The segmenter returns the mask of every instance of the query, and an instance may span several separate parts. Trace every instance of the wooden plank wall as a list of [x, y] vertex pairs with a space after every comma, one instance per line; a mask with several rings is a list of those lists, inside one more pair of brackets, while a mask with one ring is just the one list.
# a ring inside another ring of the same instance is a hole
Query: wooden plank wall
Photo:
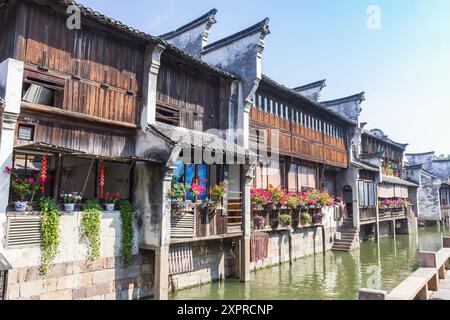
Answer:
[[187, 65], [169, 53], [163, 53], [161, 60], [161, 65], [158, 76], [157, 95], [157, 103], [162, 106], [166, 106], [180, 110], [180, 126], [191, 129], [200, 130], [211, 128], [219, 128], [220, 112], [219, 114], [220, 98], [220, 78], [215, 76], [206, 74]]
[[[100, 128], [93, 126], [86, 126], [82, 127], [67, 121], [62, 120], [54, 121], [54, 119], [40, 117], [36, 117], [21, 114], [18, 120], [18, 124], [25, 124], [32, 125], [35, 131], [34, 136], [34, 142], [42, 142], [88, 153], [89, 154], [101, 155], [111, 157], [125, 157], [134, 155], [135, 143], [134, 133], [129, 130], [115, 130]], [[26, 145], [33, 142], [19, 140], [16, 136], [15, 143], [15, 147]]]
[[0, 10], [0, 39], [1, 43], [0, 48], [0, 62], [2, 62], [8, 58], [14, 57], [15, 37], [15, 27], [16, 17], [15, 15], [16, 5], [11, 5], [9, 4]]
[[271, 138], [271, 130], [279, 130], [280, 135], [279, 146], [281, 154], [287, 155], [303, 159], [332, 165], [340, 167], [347, 167], [348, 163], [348, 156], [344, 141], [324, 134], [302, 126], [286, 119], [283, 119], [252, 107], [250, 114], [250, 124], [251, 128], [259, 129], [263, 128], [265, 132], [265, 142], [269, 147], [272, 143]]
[[86, 22], [80, 30], [69, 30], [66, 26], [66, 17], [60, 14], [27, 1], [20, 4], [18, 15], [21, 21], [17, 21], [16, 30], [19, 35], [17, 58], [26, 62], [26, 67], [34, 70], [38, 66], [49, 69], [48, 74], [66, 79], [66, 86], [64, 104], [61, 108], [107, 119], [136, 124], [142, 88], [142, 80], [145, 49], [143, 45], [122, 39], [104, 30], [90, 27]]

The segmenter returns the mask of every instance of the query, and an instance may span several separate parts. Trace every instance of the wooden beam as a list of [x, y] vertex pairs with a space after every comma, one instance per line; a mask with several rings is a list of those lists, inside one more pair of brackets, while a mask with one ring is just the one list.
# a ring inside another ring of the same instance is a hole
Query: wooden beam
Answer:
[[70, 118], [75, 119], [81, 121], [85, 121], [93, 123], [99, 123], [111, 126], [133, 129], [137, 129], [139, 127], [135, 124], [129, 123], [102, 118], [100, 117], [92, 116], [76, 112], [60, 109], [48, 106], [35, 104], [22, 101], [21, 105], [21, 109], [24, 111], [39, 113], [43, 113], [54, 116], [66, 118]]

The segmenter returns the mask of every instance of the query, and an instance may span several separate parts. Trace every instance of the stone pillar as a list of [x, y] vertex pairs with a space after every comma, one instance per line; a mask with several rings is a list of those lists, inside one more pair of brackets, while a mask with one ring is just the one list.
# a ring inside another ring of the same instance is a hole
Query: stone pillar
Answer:
[[154, 287], [154, 298], [157, 300], [168, 300], [169, 288], [169, 268], [168, 264], [169, 258], [169, 246], [164, 246], [155, 251], [155, 264]]
[[224, 281], [225, 279], [225, 262], [224, 243], [224, 239], [220, 240], [219, 253], [219, 261], [218, 265], [219, 279], [220, 281]]
[[[156, 300], [167, 300], [169, 291], [169, 253], [171, 237], [171, 229], [170, 225], [171, 211], [170, 203], [167, 200], [167, 195], [171, 188], [172, 180], [175, 168], [176, 167], [168, 166], [164, 177], [162, 192], [163, 193], [160, 232], [160, 247], [155, 250], [155, 276], [154, 295]], [[173, 157], [178, 152], [179, 155], [179, 149], [175, 148], [173, 152]], [[170, 165], [173, 162], [169, 161]]]
[[3, 242], [4, 237], [3, 232], [3, 224], [6, 218], [5, 213], [9, 202], [10, 184], [10, 175], [4, 172], [5, 168], [12, 166], [13, 149], [14, 145], [16, 123], [20, 112], [21, 105], [22, 89], [24, 66], [22, 62], [12, 59], [7, 59], [0, 64], [0, 96], [4, 97], [5, 103], [2, 110], [0, 105], [0, 192], [0, 252], [2, 252], [4, 247]]
[[160, 65], [161, 55], [165, 49], [165, 47], [156, 43], [151, 45], [147, 46], [145, 56], [145, 62], [144, 71], [145, 69], [143, 88], [144, 86], [143, 95], [143, 108], [140, 122], [143, 130], [150, 124], [156, 124], [156, 103], [157, 81]]
[[253, 165], [245, 165], [245, 172], [243, 194], [243, 236], [240, 242], [240, 277], [241, 281], [246, 282], [250, 281], [250, 248], [251, 226], [251, 201], [250, 197], [252, 184], [253, 180], [253, 174], [255, 167], [254, 163]]

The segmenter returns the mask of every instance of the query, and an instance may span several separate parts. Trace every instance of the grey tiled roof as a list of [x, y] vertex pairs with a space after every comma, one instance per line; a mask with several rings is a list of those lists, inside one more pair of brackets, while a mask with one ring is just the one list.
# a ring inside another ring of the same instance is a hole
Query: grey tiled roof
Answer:
[[380, 171], [380, 168], [370, 163], [361, 160], [357, 160], [356, 159], [352, 160], [352, 165], [361, 169], [378, 172]]
[[396, 142], [391, 139], [387, 137], [380, 137], [367, 130], [363, 130], [362, 134], [365, 135], [363, 134], [370, 136], [374, 138], [382, 141], [395, 146], [404, 150], [407, 148], [408, 144], [403, 144]]
[[224, 70], [209, 64], [194, 56], [182, 50], [162, 39], [158, 37], [150, 35], [126, 25], [119, 21], [104, 15], [90, 8], [84, 6], [72, 0], [53, 0], [65, 6], [74, 5], [78, 6], [83, 14], [87, 17], [92, 19], [102, 24], [113, 28], [117, 30], [145, 41], [149, 41], [163, 45], [168, 50], [194, 64], [217, 74], [223, 77], [228, 78], [237, 79], [236, 76]]
[[400, 185], [412, 187], [418, 187], [420, 186], [415, 183], [396, 177], [383, 175], [382, 178], [382, 182], [384, 183]]
[[172, 143], [183, 147], [203, 149], [215, 152], [223, 152], [229, 154], [234, 154], [251, 158], [252, 160], [257, 158], [256, 154], [234, 143], [225, 140], [215, 135], [205, 132], [197, 131], [161, 123], [157, 123], [149, 126], [150, 130], [160, 134]]
[[357, 125], [356, 121], [351, 120], [336, 112], [327, 108], [321, 104], [313, 101], [309, 99], [300, 93], [281, 84], [272, 79], [266, 75], [262, 75], [262, 81], [271, 86], [276, 88], [281, 91], [298, 99], [316, 108], [320, 111], [336, 117], [342, 121], [353, 125]]

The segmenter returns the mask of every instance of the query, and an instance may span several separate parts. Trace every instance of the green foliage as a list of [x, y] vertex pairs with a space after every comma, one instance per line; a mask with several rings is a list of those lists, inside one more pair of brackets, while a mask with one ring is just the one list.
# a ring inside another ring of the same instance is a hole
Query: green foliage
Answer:
[[179, 200], [181, 201], [186, 193], [187, 189], [187, 188], [185, 185], [176, 183], [173, 183], [171, 189], [168, 193], [168, 198], [171, 199], [175, 200]]
[[123, 260], [124, 265], [126, 266], [130, 264], [132, 258], [133, 246], [134, 235], [133, 222], [135, 213], [135, 209], [131, 202], [127, 200], [122, 200], [118, 202], [118, 206], [120, 211], [121, 223], [122, 236], [121, 241], [121, 253]]
[[89, 200], [82, 206], [83, 212], [83, 216], [81, 222], [81, 237], [82, 241], [88, 245], [88, 259], [92, 261], [100, 257], [100, 236], [101, 214], [101, 208], [97, 200]]
[[289, 214], [283, 214], [278, 218], [280, 218], [280, 222], [286, 225], [288, 225], [292, 223], [292, 216]]
[[51, 198], [44, 198], [40, 200], [39, 207], [43, 214], [41, 224], [41, 246], [42, 250], [41, 265], [41, 274], [48, 274], [49, 267], [52, 262], [55, 258], [59, 252], [58, 248], [59, 246], [59, 231], [60, 217], [61, 215], [57, 208], [56, 202]]
[[312, 219], [311, 215], [306, 212], [301, 212], [300, 217], [300, 221], [301, 219], [302, 223], [307, 224], [311, 224], [312, 220]]

